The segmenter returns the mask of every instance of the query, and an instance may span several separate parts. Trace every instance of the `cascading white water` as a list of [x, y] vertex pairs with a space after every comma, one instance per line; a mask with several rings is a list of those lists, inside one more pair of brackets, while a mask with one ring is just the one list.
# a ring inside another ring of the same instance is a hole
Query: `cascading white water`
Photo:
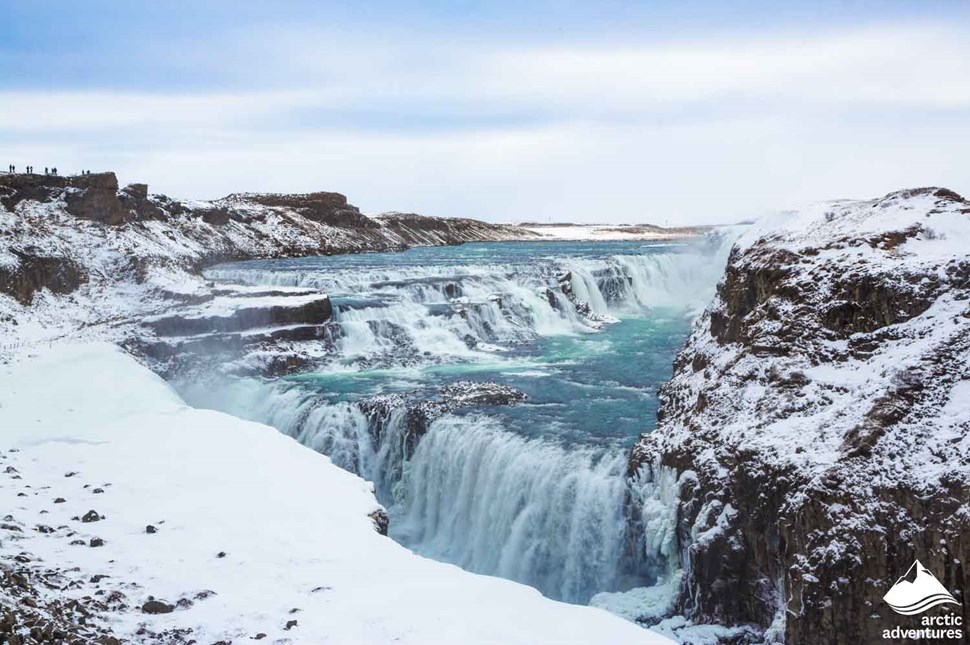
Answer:
[[560, 276], [567, 275], [575, 301], [587, 303], [591, 311], [602, 316], [622, 315], [657, 307], [703, 308], [710, 300], [735, 235], [713, 236], [706, 246], [661, 253], [616, 255], [592, 258], [541, 258], [529, 265], [497, 265], [489, 264], [371, 267], [337, 271], [275, 270], [229, 266], [206, 270], [207, 277], [236, 284], [315, 288], [336, 297], [337, 322], [342, 332], [337, 341], [340, 355], [347, 360], [387, 357], [405, 347], [415, 356], [435, 357], [439, 360], [463, 360], [475, 357], [477, 350], [495, 350], [541, 337], [592, 332], [598, 324], [580, 312], [561, 290]]
[[195, 378], [174, 383], [183, 398], [195, 407], [223, 410], [239, 417], [268, 424], [309, 447], [326, 455], [338, 466], [362, 476], [375, 484], [375, 491], [381, 501], [390, 504], [395, 496], [394, 489], [400, 480], [403, 467], [408, 457], [404, 449], [406, 427], [403, 408], [391, 409], [386, 418], [379, 419], [381, 429], [379, 441], [374, 423], [357, 404], [346, 402], [327, 402], [312, 391], [295, 384], [267, 383], [251, 379], [217, 377], [207, 382]]
[[[556, 598], [583, 603], [599, 591], [617, 591], [672, 578], [676, 563], [672, 513], [675, 487], [663, 471], [653, 478], [627, 479], [627, 452], [619, 443], [562, 444], [535, 428], [534, 436], [523, 436], [504, 426], [498, 418], [484, 414], [448, 414], [434, 421], [412, 451], [404, 408], [386, 410], [378, 419], [351, 401], [330, 401], [298, 383], [282, 384], [236, 379], [219, 387], [186, 385], [182, 390], [188, 401], [268, 423], [373, 482], [379, 499], [392, 511], [391, 535], [417, 551], [480, 572], [525, 582]], [[502, 361], [503, 354], [534, 339], [594, 332], [604, 316], [635, 316], [655, 307], [695, 313], [709, 302], [734, 237], [726, 236], [703, 250], [540, 259], [528, 264], [459, 264], [355, 267], [351, 270], [264, 269], [232, 266], [208, 270], [208, 277], [227, 282], [319, 289], [332, 295], [340, 330], [329, 375], [356, 374], [374, 368]], [[582, 303], [600, 318], [584, 313]]]
[[623, 576], [621, 564], [630, 557], [628, 526], [625, 517], [627, 500], [626, 457], [624, 449], [593, 450], [583, 448], [568, 450], [545, 441], [523, 438], [507, 431], [493, 418], [477, 415], [467, 417], [447, 416], [434, 422], [406, 467], [399, 501], [392, 510], [392, 535], [423, 554], [451, 562], [473, 571], [496, 575], [531, 584], [550, 596], [574, 602], [586, 602], [597, 590], [617, 588]]

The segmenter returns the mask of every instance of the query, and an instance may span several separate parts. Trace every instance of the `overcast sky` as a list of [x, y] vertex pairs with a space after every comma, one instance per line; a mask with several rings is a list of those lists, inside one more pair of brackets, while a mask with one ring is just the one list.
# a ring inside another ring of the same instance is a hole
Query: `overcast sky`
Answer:
[[117, 171], [122, 182], [145, 181], [153, 192], [193, 198], [213, 198], [237, 191], [340, 191], [366, 212], [396, 210], [503, 221], [530, 220], [681, 223], [728, 222], [818, 199], [876, 196], [903, 187], [942, 185], [970, 194], [970, 2], [865, 2], [460, 2], [29, 2], [0, 0], [0, 163]]

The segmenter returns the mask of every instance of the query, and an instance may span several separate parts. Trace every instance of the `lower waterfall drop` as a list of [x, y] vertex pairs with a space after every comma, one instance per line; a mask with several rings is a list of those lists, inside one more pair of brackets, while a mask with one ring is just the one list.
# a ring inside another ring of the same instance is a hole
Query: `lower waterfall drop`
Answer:
[[528, 440], [504, 430], [495, 419], [481, 415], [444, 417], [433, 423], [406, 468], [399, 495], [391, 509], [392, 536], [423, 555], [455, 563], [472, 571], [501, 576], [529, 584], [551, 597], [584, 604], [597, 590], [618, 588], [624, 563], [632, 558], [626, 511], [629, 490], [624, 476], [627, 465], [625, 450], [566, 449], [540, 440]]

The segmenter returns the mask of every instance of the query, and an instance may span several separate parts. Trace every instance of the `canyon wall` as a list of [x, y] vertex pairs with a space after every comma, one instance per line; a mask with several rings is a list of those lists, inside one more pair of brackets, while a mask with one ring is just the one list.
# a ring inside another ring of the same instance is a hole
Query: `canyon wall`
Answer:
[[[213, 201], [177, 200], [149, 193], [145, 183], [120, 188], [113, 172], [66, 177], [18, 173], [0, 176], [0, 353], [20, 345], [82, 335], [121, 341], [125, 336], [138, 336], [137, 323], [144, 317], [215, 300], [222, 294], [200, 275], [203, 267], [226, 261], [398, 250], [416, 246], [450, 245], [479, 241], [531, 239], [538, 237], [525, 229], [470, 220], [392, 213], [372, 217], [363, 214], [340, 193], [322, 192], [302, 194], [235, 194]], [[328, 316], [318, 315], [317, 309], [304, 307], [298, 313], [304, 328], [291, 333], [318, 336]], [[281, 312], [249, 312], [255, 315], [236, 316], [234, 331], [245, 331], [263, 318], [278, 319]], [[217, 341], [238, 345], [238, 334]], [[127, 324], [137, 331], [128, 334], [123, 328]]]
[[674, 376], [662, 390], [658, 429], [640, 439], [631, 456], [631, 473], [648, 478], [656, 462], [676, 469], [681, 475], [678, 538], [686, 574], [678, 608], [698, 621], [758, 625], [769, 639], [793, 643], [859, 643], [880, 641], [884, 629], [919, 626], [919, 617], [896, 616], [881, 598], [917, 557], [964, 606], [956, 608], [967, 624], [967, 562], [970, 555], [970, 258], [970, 203], [946, 189], [900, 191], [872, 201], [827, 203], [761, 223], [735, 246], [715, 299], [676, 360]]
[[71, 292], [88, 279], [85, 265], [97, 264], [118, 273], [117, 277], [143, 278], [152, 266], [172, 265], [191, 270], [224, 261], [402, 249], [414, 246], [446, 245], [489, 240], [529, 239], [537, 236], [523, 229], [465, 219], [453, 219], [391, 213], [373, 218], [363, 214], [340, 193], [320, 192], [304, 194], [234, 194], [215, 201], [177, 201], [162, 195], [150, 195], [146, 184], [133, 184], [119, 189], [116, 176], [111, 172], [67, 177], [43, 175], [0, 175], [0, 235], [0, 290], [26, 305], [37, 291], [46, 287], [57, 293]]

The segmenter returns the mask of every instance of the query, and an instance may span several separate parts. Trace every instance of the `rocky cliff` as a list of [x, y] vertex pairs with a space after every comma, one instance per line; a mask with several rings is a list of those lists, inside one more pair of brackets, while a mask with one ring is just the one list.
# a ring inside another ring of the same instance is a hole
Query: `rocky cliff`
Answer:
[[701, 621], [759, 625], [769, 639], [793, 643], [878, 643], [885, 628], [918, 626], [919, 617], [897, 616], [881, 598], [917, 557], [957, 599], [966, 625], [970, 539], [970, 250], [970, 203], [949, 190], [931, 188], [898, 192], [871, 201], [827, 203], [759, 224], [735, 246], [716, 297], [676, 360], [674, 378], [663, 388], [657, 430], [642, 437], [631, 455], [631, 473], [648, 480], [663, 466], [676, 469], [680, 481], [677, 532], [685, 581], [677, 609]]
[[[135, 317], [168, 311], [175, 305], [203, 303], [220, 297], [199, 275], [203, 267], [225, 261], [403, 249], [414, 246], [458, 244], [473, 241], [528, 239], [536, 236], [523, 229], [469, 220], [394, 214], [372, 217], [363, 214], [341, 194], [325, 192], [289, 195], [269, 194], [235, 194], [215, 201], [181, 201], [150, 194], [145, 183], [120, 188], [113, 172], [69, 177], [0, 174], [0, 328], [4, 345], [75, 334], [97, 327], [104, 329]], [[238, 313], [233, 332], [255, 327], [257, 321], [287, 318], [281, 312]], [[315, 314], [304, 322], [317, 326], [324, 317]]]

